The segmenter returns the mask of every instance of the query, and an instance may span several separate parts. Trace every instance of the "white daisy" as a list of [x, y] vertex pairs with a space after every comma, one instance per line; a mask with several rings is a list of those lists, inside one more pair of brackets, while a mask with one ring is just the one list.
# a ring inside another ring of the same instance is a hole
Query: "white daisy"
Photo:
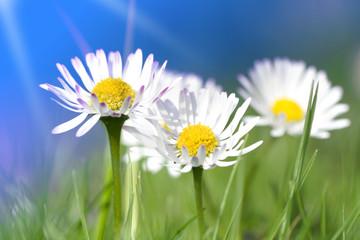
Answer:
[[[146, 159], [143, 164], [144, 169], [154, 173], [160, 171], [167, 161], [161, 154], [156, 151], [153, 151], [142, 144], [142, 142], [135, 138], [131, 132], [123, 131], [122, 134], [122, 144], [131, 149], [130, 154], [131, 161], [138, 161], [141, 159]], [[205, 88], [209, 90], [211, 95], [216, 91], [221, 91], [222, 87], [216, 84], [215, 79], [209, 79], [205, 81], [199, 76], [193, 73], [183, 74], [182, 80], [177, 82], [172, 89], [166, 92], [161, 98], [163, 100], [169, 100], [172, 102], [178, 103], [179, 95], [182, 89], [186, 88], [190, 91], [197, 91], [201, 88]], [[170, 71], [163, 71], [161, 82], [166, 84], [173, 79], [179, 79], [180, 74]], [[180, 165], [168, 163], [167, 165], [167, 169], [171, 177], [177, 177], [180, 175], [179, 170]], [[138, 118], [135, 122], [130, 120], [125, 123], [125, 126], [143, 126], [147, 120]], [[153, 130], [152, 134], [157, 135], [156, 127], [155, 129], [151, 124], [146, 130]], [[155, 106], [152, 111], [156, 112], [160, 119], [162, 119]], [[123, 158], [125, 161], [129, 161], [127, 152]], [[152, 156], [149, 156], [149, 152], [151, 152]]]
[[85, 88], [81, 87], [70, 74], [66, 67], [60, 63], [56, 65], [65, 80], [58, 78], [63, 88], [61, 88], [48, 84], [42, 84], [39, 86], [55, 94], [63, 103], [53, 99], [58, 104], [71, 111], [81, 113], [77, 117], [54, 128], [51, 132], [55, 134], [66, 132], [78, 126], [91, 114], [91, 118], [84, 123], [77, 131], [76, 136], [80, 137], [86, 133], [97, 123], [100, 118], [109, 116], [116, 117], [127, 115], [131, 118], [144, 111], [143, 109], [155, 102], [168, 90], [169, 85], [159, 84], [159, 80], [167, 62], [166, 61], [156, 73], [157, 63], [153, 61], [153, 55], [149, 54], [143, 66], [143, 57], [142, 52], [139, 48], [136, 52], [129, 55], [123, 69], [122, 64], [122, 60], [119, 52], [110, 52], [107, 59], [103, 50], [97, 50], [96, 54], [92, 53], [87, 54], [85, 58], [86, 62], [92, 76], [90, 77], [80, 59], [76, 57], [71, 60], [72, 64], [82, 81]]
[[[188, 172], [194, 167], [201, 167], [205, 169], [209, 169], [218, 166], [230, 166], [237, 161], [222, 161], [229, 157], [247, 153], [258, 147], [263, 142], [260, 141], [247, 147], [242, 146], [245, 141], [240, 139], [251, 130], [255, 125], [258, 119], [256, 118], [250, 121], [246, 124], [240, 121], [250, 102], [249, 98], [235, 111], [237, 105], [239, 100], [234, 94], [227, 96], [227, 93], [215, 91], [212, 95], [208, 89], [201, 89], [195, 92], [191, 92], [184, 88], [179, 95], [179, 104], [175, 104], [168, 100], [157, 102], [157, 106], [165, 125], [153, 120], [147, 124], [152, 126], [158, 131], [155, 135], [150, 131], [151, 127], [145, 125], [137, 129], [133, 128], [131, 129], [146, 146], [152, 150], [151, 154], [159, 154], [169, 162], [182, 166], [181, 172]], [[230, 117], [235, 110], [234, 118], [229, 122]]]
[[250, 80], [241, 74], [238, 79], [243, 88], [239, 88], [238, 92], [244, 99], [250, 97], [252, 98], [251, 106], [262, 116], [258, 125], [268, 125], [272, 127], [271, 136], [278, 137], [286, 133], [293, 135], [298, 135], [302, 134], [310, 91], [312, 80], [319, 83], [318, 97], [311, 132], [311, 137], [322, 138], [328, 138], [330, 135], [329, 130], [344, 128], [350, 125], [349, 119], [334, 119], [338, 116], [348, 111], [350, 107], [346, 104], [342, 104], [338, 103], [342, 97], [343, 91], [341, 87], [337, 86], [332, 87], [324, 71], [317, 71], [314, 66], [307, 67], [303, 61], [291, 61], [287, 59], [276, 59], [272, 62], [266, 59], [262, 61], [256, 62], [254, 68], [249, 71]]
[[222, 86], [218, 84], [216, 84], [216, 80], [214, 78], [210, 78], [204, 81], [204, 79], [198, 75], [193, 73], [177, 73], [173, 71], [168, 71], [168, 70], [163, 73], [163, 76], [164, 82], [168, 82], [171, 79], [177, 78], [178, 76], [182, 76], [182, 81], [179, 81], [175, 87], [173, 88], [177, 88], [172, 91], [168, 91], [162, 98], [162, 99], [166, 98], [172, 100], [172, 102], [174, 102], [178, 101], [178, 97], [181, 90], [187, 87], [188, 91], [193, 91], [195, 92], [202, 88], [205, 88], [210, 90], [210, 94], [216, 91], [222, 91]]

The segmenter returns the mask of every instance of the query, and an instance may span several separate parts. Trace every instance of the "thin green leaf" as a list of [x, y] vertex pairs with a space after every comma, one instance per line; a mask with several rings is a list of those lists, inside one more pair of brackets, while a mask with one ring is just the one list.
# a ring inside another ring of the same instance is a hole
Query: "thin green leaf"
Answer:
[[133, 175], [132, 168], [133, 168], [131, 160], [128, 163], [128, 167], [126, 173], [128, 181], [127, 187], [128, 189], [127, 194], [125, 197], [125, 199], [129, 199], [129, 200], [127, 208], [127, 213], [125, 219], [124, 225], [125, 233], [124, 235], [126, 239], [132, 239], [131, 233], [132, 223], [132, 215], [133, 211], [132, 210], [134, 202], [135, 194], [135, 193], [133, 190]]
[[[239, 161], [242, 155], [240, 154], [236, 159], [237, 161], [232, 170], [227, 184], [222, 202], [220, 206], [219, 212], [216, 223], [215, 228], [213, 235], [213, 240], [215, 240], [217, 236], [220, 224], [220, 221], [224, 211], [226, 203], [229, 193], [230, 189], [234, 179], [235, 174], [239, 165], [240, 161]], [[241, 148], [241, 151], [245, 145], [247, 141], [248, 135], [246, 135], [244, 142]]]
[[84, 236], [86, 240], [88, 240], [90, 239], [89, 235], [85, 218], [82, 205], [80, 199], [78, 191], [76, 176], [76, 175], [75, 171], [72, 171], [73, 184], [74, 186], [75, 196], [77, 204], [80, 217], [83, 229]]
[[150, 240], [154, 239], [153, 234], [154, 233], [150, 230], [150, 226], [149, 225], [151, 221], [147, 221], [146, 217], [147, 210], [146, 212], [144, 204], [142, 200], [143, 199], [142, 188], [142, 182], [141, 173], [139, 170], [138, 181], [138, 186], [136, 190], [137, 190], [138, 199], [141, 212], [140, 217], [141, 215], [142, 223], [145, 227], [147, 233], [146, 237]]
[[189, 224], [191, 224], [196, 218], [197, 220], [197, 214], [191, 218], [182, 226], [176, 231], [174, 236], [170, 239], [174, 240], [178, 239], [182, 234], [183, 232]]
[[243, 198], [241, 198], [238, 203], [232, 215], [232, 217], [228, 225], [228, 227], [224, 235], [224, 240], [228, 239], [230, 231], [231, 228], [233, 223], [242, 203]]
[[348, 227], [350, 226], [352, 227], [356, 221], [357, 221], [360, 216], [360, 207], [358, 206], [351, 212], [349, 217], [345, 220], [345, 216], [344, 209], [343, 207], [343, 223], [342, 225], [334, 235], [331, 239], [331, 240], [335, 240], [339, 238], [341, 234], [344, 238], [345, 236], [345, 234]]
[[309, 162], [304, 170], [304, 172], [300, 181], [299, 188], [301, 188], [305, 181], [313, 165], [317, 155], [318, 151], [319, 150], [315, 150], [315, 151], [312, 156]]
[[287, 232], [290, 222], [291, 213], [292, 209], [294, 196], [295, 192], [299, 190], [299, 187], [301, 183], [302, 171], [306, 152], [310, 136], [311, 131], [312, 121], [314, 116], [316, 104], [318, 92], [318, 88], [319, 84], [317, 84], [314, 94], [314, 81], [311, 86], [309, 97], [307, 110], [305, 119], [305, 123], [302, 137], [301, 138], [297, 156], [295, 161], [294, 168], [293, 176], [289, 183], [289, 195], [287, 203], [280, 219], [280, 223], [276, 224], [268, 236], [268, 238], [273, 240], [280, 227], [280, 234], [279, 238], [283, 240], [286, 236]]

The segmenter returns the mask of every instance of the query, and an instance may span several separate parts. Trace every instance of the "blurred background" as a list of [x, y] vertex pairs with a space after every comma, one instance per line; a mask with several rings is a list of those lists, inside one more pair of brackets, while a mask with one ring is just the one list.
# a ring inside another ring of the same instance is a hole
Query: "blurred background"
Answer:
[[55, 66], [58, 62], [66, 65], [75, 78], [79, 79], [71, 66], [70, 59], [77, 55], [82, 61], [86, 53], [102, 48], [107, 52], [119, 50], [123, 57], [138, 48], [142, 49], [145, 55], [154, 53], [156, 61], [162, 62], [168, 60], [168, 69], [184, 72], [194, 72], [205, 79], [212, 77], [228, 91], [234, 91], [238, 85], [236, 76], [240, 73], [246, 74], [256, 60], [265, 58], [286, 57], [297, 60], [303, 60], [309, 65], [325, 70], [333, 84], [340, 85], [345, 89], [342, 102], [351, 103], [359, 100], [360, 84], [360, 2], [356, 0], [308, 0], [288, 1], [284, 0], [264, 1], [257, 0], [233, 1], [193, 1], [175, 0], [171, 1], [109, 0], [50, 1], [0, 0], [0, 101], [2, 107], [0, 117], [0, 186], [21, 181], [33, 187], [41, 187], [37, 183], [51, 175], [54, 168], [60, 177], [63, 172], [85, 163], [95, 153], [103, 152], [107, 141], [103, 127], [99, 124], [82, 138], [75, 138], [75, 130], [59, 135], [51, 135], [51, 128], [76, 116], [50, 100], [54, 95], [39, 88], [39, 84], [44, 83], [59, 85], [57, 78], [60, 74]]

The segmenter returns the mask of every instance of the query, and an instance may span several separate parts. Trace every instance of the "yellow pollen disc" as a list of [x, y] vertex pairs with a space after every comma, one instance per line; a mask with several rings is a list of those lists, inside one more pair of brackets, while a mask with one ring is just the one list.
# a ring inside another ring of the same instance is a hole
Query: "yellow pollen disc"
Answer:
[[300, 121], [303, 117], [304, 114], [303, 111], [299, 105], [293, 101], [288, 99], [280, 99], [275, 102], [272, 107], [272, 110], [277, 117], [280, 113], [281, 113], [285, 114], [286, 118], [286, 122], [295, 121]]
[[210, 154], [214, 151], [218, 144], [217, 138], [215, 136], [212, 130], [208, 126], [204, 126], [200, 123], [196, 125], [188, 125], [188, 126], [184, 128], [177, 140], [176, 147], [181, 151], [182, 146], [186, 147], [188, 151], [190, 156], [194, 156], [197, 155], [198, 149], [201, 145], [205, 145], [206, 151], [206, 155]]
[[133, 101], [135, 97], [135, 93], [131, 86], [119, 78], [115, 79], [114, 79], [110, 77], [96, 84], [97, 85], [93, 88], [92, 93], [96, 94], [100, 102], [103, 102], [107, 104], [111, 110], [116, 111], [120, 109], [124, 101], [128, 96], [132, 97], [130, 105], [132, 105]]

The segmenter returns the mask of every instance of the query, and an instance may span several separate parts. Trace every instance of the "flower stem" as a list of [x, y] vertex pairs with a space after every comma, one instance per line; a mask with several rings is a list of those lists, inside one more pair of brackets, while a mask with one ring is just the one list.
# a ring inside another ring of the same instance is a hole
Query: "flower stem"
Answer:
[[120, 144], [121, 130], [124, 123], [129, 117], [123, 114], [120, 118], [112, 117], [102, 117], [101, 120], [104, 124], [107, 131], [109, 140], [112, 164], [113, 188], [113, 200], [114, 222], [114, 239], [119, 239], [120, 234], [121, 218], [121, 189], [120, 166]]
[[198, 218], [199, 228], [200, 238], [201, 240], [204, 235], [205, 230], [204, 225], [204, 217], [203, 213], [202, 196], [202, 180], [203, 168], [201, 167], [193, 167], [192, 169], [194, 182], [195, 194], [196, 205]]

